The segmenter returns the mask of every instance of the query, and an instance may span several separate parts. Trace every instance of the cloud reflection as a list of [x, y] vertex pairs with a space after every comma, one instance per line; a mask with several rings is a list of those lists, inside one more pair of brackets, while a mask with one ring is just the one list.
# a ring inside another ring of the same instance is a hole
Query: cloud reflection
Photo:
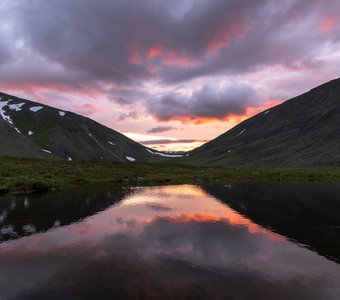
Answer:
[[[226, 299], [264, 298], [287, 299], [336, 299], [340, 292], [340, 269], [338, 265], [263, 228], [224, 205], [198, 187], [192, 186], [177, 186], [138, 189], [118, 206], [112, 207], [80, 223], [74, 224], [38, 235], [25, 238], [0, 246], [0, 289], [8, 298], [19, 299], [43, 299], [48, 295], [49, 299], [71, 299], [75, 297], [83, 299], [104, 298], [109, 296], [120, 299], [156, 299], [160, 298], [173, 299]], [[88, 234], [83, 235], [85, 229]]]

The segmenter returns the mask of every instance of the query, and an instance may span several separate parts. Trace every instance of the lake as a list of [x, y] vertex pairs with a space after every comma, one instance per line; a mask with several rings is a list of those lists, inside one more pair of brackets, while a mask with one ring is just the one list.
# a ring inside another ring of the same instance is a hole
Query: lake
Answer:
[[0, 299], [50, 299], [284, 299], [340, 299], [340, 184], [250, 183], [236, 183], [229, 185], [187, 185], [127, 188], [116, 190], [105, 187], [86, 187], [78, 189], [37, 195], [4, 195], [0, 197]]

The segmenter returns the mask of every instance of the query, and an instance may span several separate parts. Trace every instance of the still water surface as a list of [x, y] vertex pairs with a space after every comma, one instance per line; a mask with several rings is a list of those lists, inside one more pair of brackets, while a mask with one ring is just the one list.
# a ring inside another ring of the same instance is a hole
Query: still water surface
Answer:
[[237, 184], [232, 186], [194, 186], [188, 185], [138, 188], [116, 191], [92, 188], [37, 196], [4, 196], [0, 198], [0, 299], [172, 299], [340, 299], [340, 266], [337, 262], [340, 242], [338, 217], [340, 209], [339, 186], [251, 184]]

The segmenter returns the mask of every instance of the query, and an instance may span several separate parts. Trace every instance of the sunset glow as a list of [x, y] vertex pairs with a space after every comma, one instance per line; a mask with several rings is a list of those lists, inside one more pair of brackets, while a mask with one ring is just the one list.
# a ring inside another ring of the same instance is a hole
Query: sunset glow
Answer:
[[[66, 1], [48, 2], [37, 0], [34, 5], [18, 0], [1, 2], [0, 39], [0, 91], [37, 101], [65, 110], [85, 115], [115, 130], [142, 137], [137, 142], [147, 142], [146, 146], [161, 150], [190, 150], [219, 135], [246, 119], [307, 91], [317, 85], [337, 77], [340, 64], [340, 28], [339, 24], [340, 6], [339, 1], [304, 1], [283, 1], [279, 4], [267, 0], [253, 1], [219, 0], [207, 1], [197, 0], [179, 1], [129, 1], [124, 0], [95, 2], [86, 0], [72, 2]], [[151, 138], [149, 132], [155, 132]], [[152, 144], [152, 140], [161, 142]]]

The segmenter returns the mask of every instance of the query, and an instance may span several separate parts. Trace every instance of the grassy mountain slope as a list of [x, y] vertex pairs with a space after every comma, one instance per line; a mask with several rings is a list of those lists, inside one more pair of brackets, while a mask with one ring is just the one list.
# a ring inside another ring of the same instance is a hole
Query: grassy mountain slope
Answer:
[[188, 161], [193, 164], [205, 164], [225, 166], [286, 167], [299, 167], [340, 166], [340, 79], [336, 79], [311, 90], [304, 94], [287, 101], [266, 111], [251, 117], [215, 139], [193, 150]]
[[64, 111], [45, 105], [16, 97], [2, 93], [0, 93], [0, 156], [10, 156], [40, 158], [50, 158], [70, 160], [113, 161], [144, 161], [155, 160], [155, 156], [147, 151], [145, 147], [121, 134], [90, 119], [71, 112]]

